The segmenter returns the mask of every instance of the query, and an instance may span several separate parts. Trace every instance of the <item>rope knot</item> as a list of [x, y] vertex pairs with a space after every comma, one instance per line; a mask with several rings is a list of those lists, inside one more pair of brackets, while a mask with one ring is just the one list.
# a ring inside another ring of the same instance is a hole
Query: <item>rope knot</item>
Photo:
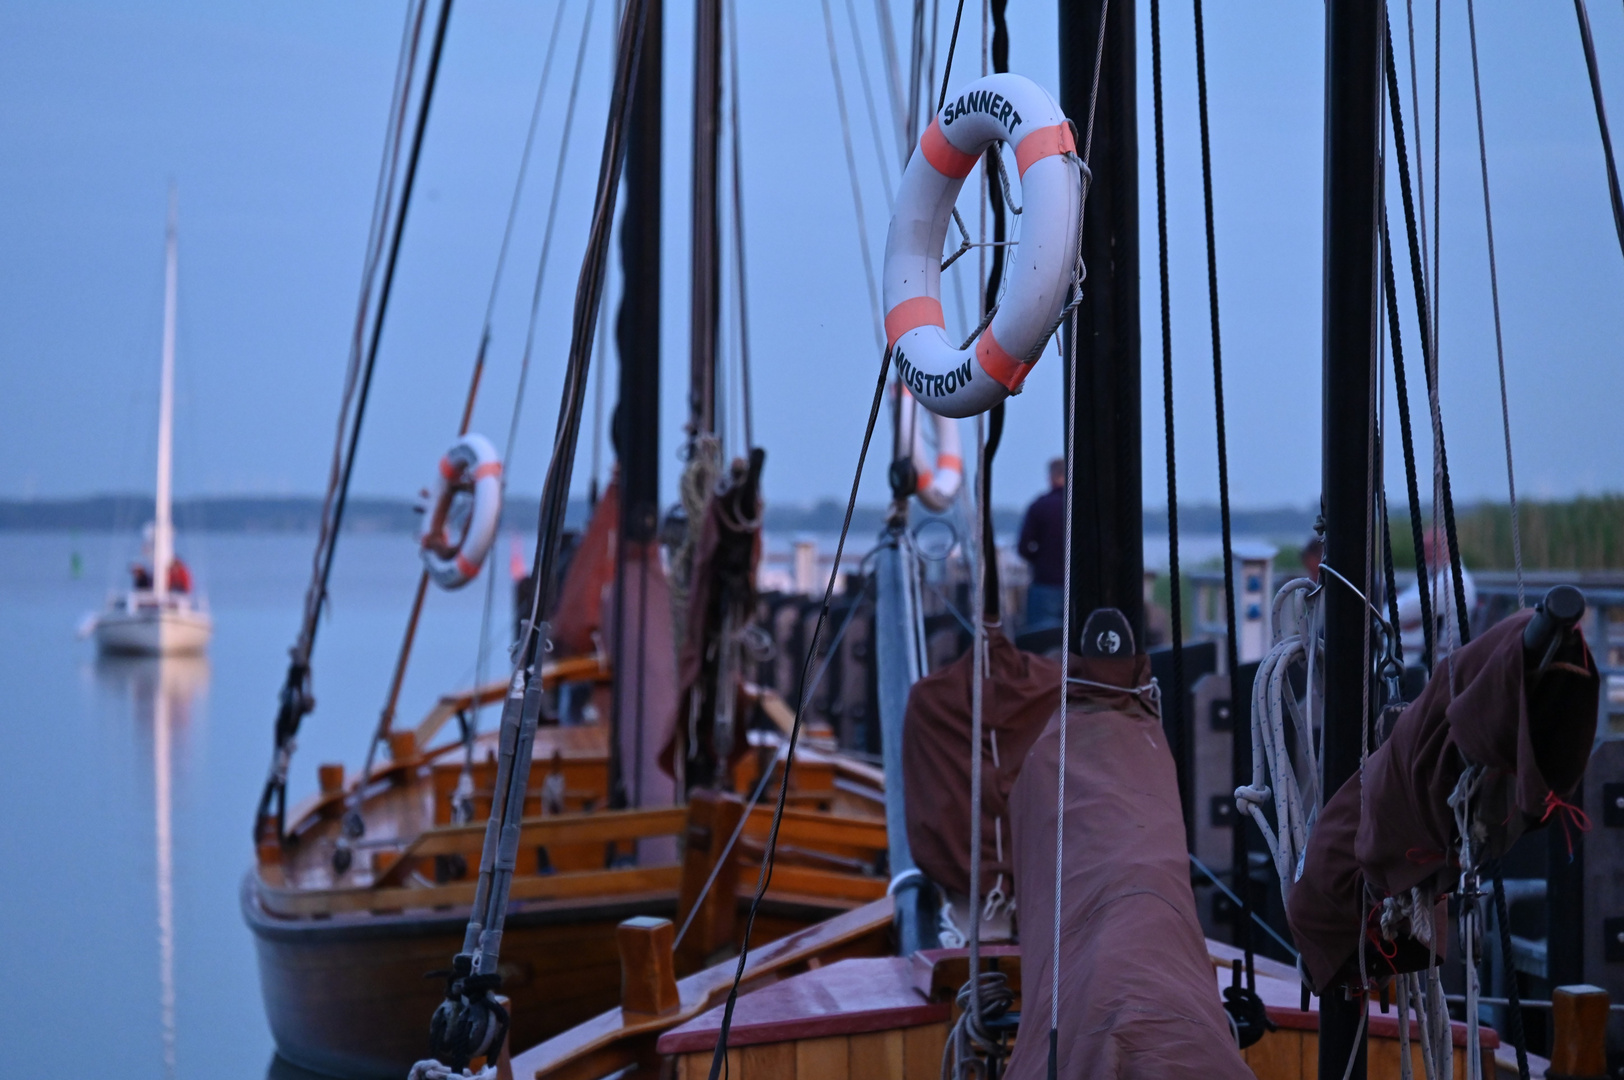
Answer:
[[1540, 819], [1540, 824], [1544, 824], [1555, 815], [1562, 828], [1570, 863], [1574, 857], [1574, 846], [1573, 829], [1582, 833], [1590, 831], [1592, 827], [1592, 821], [1583, 809], [1566, 801], [1553, 791], [1547, 793], [1544, 813]]

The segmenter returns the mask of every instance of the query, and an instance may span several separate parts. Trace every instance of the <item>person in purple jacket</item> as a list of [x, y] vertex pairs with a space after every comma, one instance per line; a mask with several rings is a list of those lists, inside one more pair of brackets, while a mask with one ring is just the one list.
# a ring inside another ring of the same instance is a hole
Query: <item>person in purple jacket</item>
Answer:
[[1056, 458], [1049, 463], [1050, 489], [1032, 502], [1025, 513], [1018, 543], [1018, 553], [1031, 567], [1032, 580], [1027, 590], [1023, 632], [1061, 626], [1062, 620], [1064, 566], [1064, 523], [1066, 491], [1065, 459]]

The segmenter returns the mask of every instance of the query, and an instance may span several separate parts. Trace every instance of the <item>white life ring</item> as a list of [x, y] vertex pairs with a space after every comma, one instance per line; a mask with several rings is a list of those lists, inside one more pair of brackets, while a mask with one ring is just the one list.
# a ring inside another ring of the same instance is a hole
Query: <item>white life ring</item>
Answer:
[[941, 512], [950, 507], [962, 486], [964, 474], [961, 442], [956, 419], [930, 413], [936, 431], [936, 453], [933, 467], [928, 455], [919, 405], [911, 393], [898, 389], [902, 393], [900, 422], [917, 478], [915, 493], [922, 504], [932, 511]]
[[[886, 337], [898, 375], [928, 410], [946, 417], [969, 417], [988, 409], [1018, 389], [1056, 328], [1072, 290], [1079, 252], [1082, 205], [1082, 169], [1071, 125], [1051, 94], [1029, 79], [1012, 74], [995, 74], [977, 80], [933, 118], [903, 174], [887, 239], [883, 276]], [[952, 210], [965, 180], [987, 148], [1002, 140], [1014, 148], [1023, 205], [1019, 245], [1006, 249], [1007, 291], [989, 326], [969, 348], [961, 350], [947, 339], [940, 296], [941, 259]]]
[[[496, 535], [502, 504], [501, 478], [502, 464], [494, 446], [483, 436], [471, 433], [461, 436], [440, 461], [433, 489], [425, 492], [427, 504], [419, 540], [424, 567], [436, 584], [448, 590], [459, 588], [476, 577]], [[447, 534], [460, 531], [460, 537], [454, 540]]]

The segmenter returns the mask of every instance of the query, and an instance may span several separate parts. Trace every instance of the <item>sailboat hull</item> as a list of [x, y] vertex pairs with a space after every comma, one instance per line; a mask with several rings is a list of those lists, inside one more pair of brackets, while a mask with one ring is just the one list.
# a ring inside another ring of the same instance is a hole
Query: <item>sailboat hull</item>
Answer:
[[98, 647], [103, 653], [125, 655], [194, 655], [204, 652], [212, 635], [212, 621], [208, 614], [189, 608], [143, 608], [133, 610], [113, 610], [99, 616], [95, 624], [94, 633]]

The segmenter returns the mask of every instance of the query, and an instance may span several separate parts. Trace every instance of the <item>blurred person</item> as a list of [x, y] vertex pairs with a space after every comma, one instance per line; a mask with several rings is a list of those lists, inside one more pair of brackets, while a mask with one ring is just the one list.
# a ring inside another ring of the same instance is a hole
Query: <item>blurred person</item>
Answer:
[[1063, 457], [1049, 462], [1049, 490], [1032, 502], [1026, 510], [1018, 540], [1018, 552], [1031, 568], [1032, 579], [1027, 591], [1023, 627], [1023, 632], [1062, 626], [1063, 592], [1065, 553], [1066, 466]]
[[[1461, 644], [1452, 569], [1445, 550], [1440, 552], [1432, 532], [1423, 536], [1424, 560], [1428, 570], [1433, 628], [1434, 656], [1440, 660], [1449, 654], [1452, 648]], [[1424, 663], [1425, 637], [1421, 607], [1420, 580], [1399, 594], [1397, 603], [1401, 641], [1406, 665]], [[1462, 564], [1461, 571], [1468, 621], [1475, 609], [1477, 600], [1474, 578]]]

